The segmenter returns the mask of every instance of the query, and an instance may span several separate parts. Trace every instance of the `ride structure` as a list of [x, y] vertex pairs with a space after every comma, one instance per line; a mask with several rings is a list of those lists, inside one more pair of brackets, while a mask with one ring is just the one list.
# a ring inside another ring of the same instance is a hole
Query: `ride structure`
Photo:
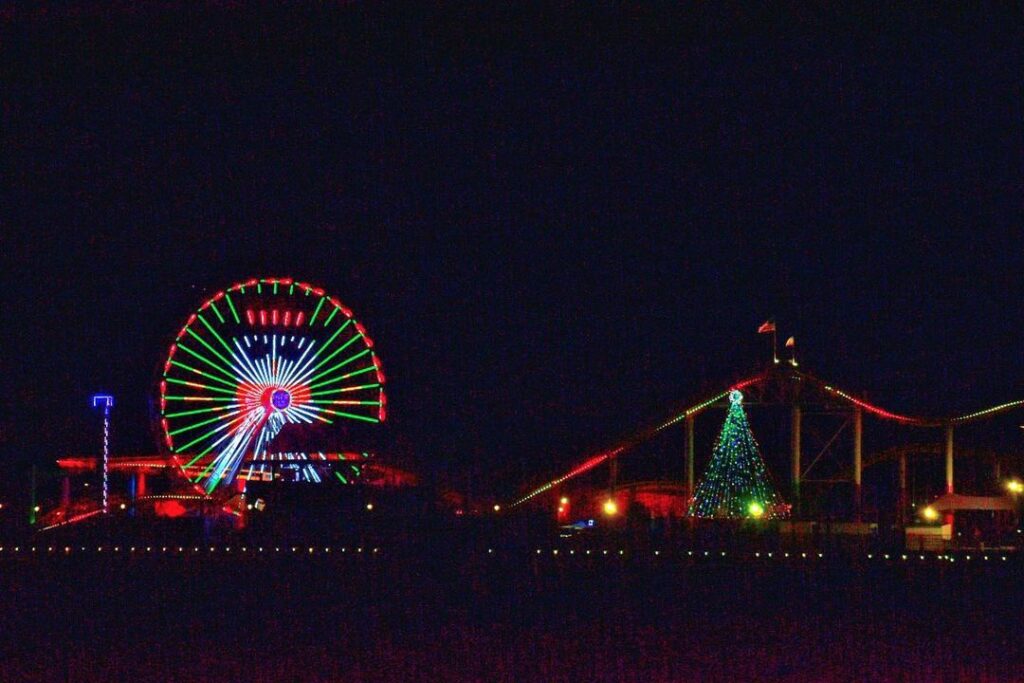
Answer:
[[[899, 527], [907, 524], [915, 513], [908, 497], [908, 457], [943, 461], [944, 482], [927, 497], [954, 493], [954, 465], [957, 460], [974, 460], [974, 475], [984, 460], [992, 461], [992, 476], [985, 475], [982, 487], [993, 492], [1005, 487], [1001, 465], [1020, 471], [1020, 457], [1011, 453], [995, 454], [954, 444], [954, 432], [1024, 407], [1024, 400], [1008, 401], [988, 408], [950, 416], [920, 416], [891, 411], [870, 401], [862, 394], [840, 388], [799, 367], [794, 359], [782, 362], [774, 356], [768, 365], [710, 395], [700, 398], [582, 460], [568, 471], [513, 498], [501, 508], [507, 512], [525, 506], [546, 508], [549, 497], [566, 495], [562, 492], [567, 483], [607, 464], [607, 483], [592, 492], [597, 505], [612, 503], [620, 513], [631, 499], [638, 499], [637, 484], [619, 482], [619, 462], [626, 456], [651, 452], [643, 447], [656, 437], [677, 427], [683, 432], [681, 477], [641, 482], [645, 490], [659, 490], [656, 507], [644, 502], [644, 508], [662, 510], [675, 517], [681, 508], [689, 518], [714, 517], [787, 517], [794, 524], [812, 523], [823, 515], [832, 522], [848, 520], [851, 524], [869, 526], [869, 520], [892, 519]], [[778, 419], [776, 435], [788, 433], [788, 454], [778, 447], [774, 456], [789, 456], [788, 481], [784, 478], [785, 514], [774, 513], [762, 500], [746, 513], [717, 514], [720, 506], [702, 508], [695, 475], [698, 451], [695, 424], [703, 413], [732, 410], [736, 392], [742, 392], [744, 405], [771, 410]], [[882, 511], [876, 499], [868, 510], [864, 500], [863, 470], [886, 463], [899, 464], [894, 509]], [[837, 490], [850, 492], [850, 504], [834, 507], [842, 512], [822, 511], [824, 497]], [[889, 440], [901, 441], [912, 435], [917, 443], [894, 449], [879, 443], [876, 450], [865, 452], [865, 443], [877, 443], [883, 429]], [[941, 519], [945, 535], [953, 534], [952, 511]], [[878, 431], [866, 436], [867, 418], [872, 419]], [[920, 442], [921, 435], [941, 435], [939, 440]]]
[[[405, 488], [419, 484], [416, 474], [376, 461], [375, 450], [387, 412], [384, 369], [371, 337], [349, 308], [318, 286], [290, 278], [260, 278], [239, 282], [209, 297], [185, 320], [162, 362], [156, 384], [156, 429], [159, 445], [157, 454], [109, 456], [109, 396], [95, 398], [105, 411], [103, 458], [71, 455], [56, 460], [63, 473], [60, 504], [40, 517], [39, 529], [49, 529], [90, 518], [96, 513], [122, 511], [133, 517], [139, 511], [161, 517], [234, 515], [240, 525], [249, 510], [261, 510], [264, 497], [280, 484], [366, 485], [375, 488]], [[102, 502], [95, 501], [92, 477], [101, 474]], [[123, 491], [110, 488], [112, 483], [123, 485]]]
[[160, 426], [164, 449], [199, 494], [211, 496], [239, 481], [293, 480], [317, 483], [332, 475], [344, 484], [361, 475], [361, 458], [326, 454], [322, 441], [345, 440], [354, 424], [380, 424], [386, 419], [385, 374], [371, 338], [349, 308], [320, 288], [289, 278], [260, 278], [238, 283], [210, 297], [188, 318], [168, 351], [159, 385]]

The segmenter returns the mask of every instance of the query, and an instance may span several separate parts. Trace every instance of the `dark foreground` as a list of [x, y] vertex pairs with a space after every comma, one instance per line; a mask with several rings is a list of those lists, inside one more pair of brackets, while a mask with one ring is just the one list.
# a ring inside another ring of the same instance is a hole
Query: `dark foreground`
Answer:
[[1022, 680], [1024, 591], [1019, 560], [951, 563], [934, 559], [851, 561], [713, 558], [602, 556], [465, 553], [453, 560], [442, 548], [399, 556], [395, 553], [238, 554], [230, 554], [57, 553], [0, 557], [0, 681], [247, 681], [629, 680], [648, 681], [727, 680]]

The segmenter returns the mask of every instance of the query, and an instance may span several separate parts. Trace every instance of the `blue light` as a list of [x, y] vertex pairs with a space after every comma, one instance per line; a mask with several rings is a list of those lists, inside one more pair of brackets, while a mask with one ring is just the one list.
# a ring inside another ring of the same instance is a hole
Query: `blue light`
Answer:
[[92, 407], [112, 407], [114, 403], [113, 395], [100, 394], [92, 396]]
[[273, 392], [271, 396], [271, 402], [274, 408], [279, 410], [283, 410], [289, 407], [291, 399], [290, 393], [286, 390], [282, 389], [278, 389]]

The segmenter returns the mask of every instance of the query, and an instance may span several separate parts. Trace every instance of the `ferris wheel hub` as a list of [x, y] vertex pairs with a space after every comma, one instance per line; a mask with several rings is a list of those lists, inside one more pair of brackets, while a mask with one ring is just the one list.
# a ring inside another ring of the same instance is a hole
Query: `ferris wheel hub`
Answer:
[[273, 407], [278, 410], [283, 410], [289, 407], [291, 403], [291, 395], [289, 391], [285, 389], [276, 389], [271, 393], [270, 402]]

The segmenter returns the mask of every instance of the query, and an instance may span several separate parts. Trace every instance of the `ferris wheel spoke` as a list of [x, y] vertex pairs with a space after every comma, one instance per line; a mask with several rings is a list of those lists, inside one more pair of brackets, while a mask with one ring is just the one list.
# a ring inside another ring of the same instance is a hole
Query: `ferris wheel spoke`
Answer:
[[233, 370], [237, 371], [232, 362], [218, 351], [197, 333], [191, 326], [188, 330], [189, 334], [203, 345], [208, 351], [212, 353], [224, 363], [225, 365]]
[[226, 406], [220, 406], [170, 413], [165, 414], [165, 418], [175, 418], [206, 413], [230, 410], [239, 406], [235, 405], [230, 405]]
[[[358, 333], [356, 333], [330, 354], [324, 358], [311, 369], [311, 372], [314, 372], [334, 358], [350, 346], [362, 338]], [[371, 351], [368, 347], [365, 351]]]
[[236, 338], [233, 341], [244, 362], [242, 366], [247, 368], [248, 372], [246, 376], [247, 381], [253, 384], [259, 384], [260, 382], [258, 378], [259, 373], [252, 360], [243, 348]]
[[222, 477], [225, 469], [232, 460], [241, 460], [249, 443], [252, 439], [256, 426], [262, 418], [256, 410], [248, 415], [240, 429], [232, 433], [228, 433], [216, 441], [211, 447], [218, 445], [230, 436], [232, 440], [206, 467], [195, 481], [197, 483], [207, 476], [213, 468], [214, 472], [205, 488], [209, 494]]
[[[190, 467], [200, 459], [205, 456], [217, 446], [230, 436], [236, 432], [233, 430], [207, 445], [204, 449], [192, 458], [186, 465], [186, 467]], [[200, 475], [201, 479], [204, 475]]]
[[[372, 389], [376, 389], [382, 386], [378, 383], [360, 385], [352, 385], [324, 391], [311, 392], [309, 396], [323, 396]], [[333, 384], [334, 382], [341, 381], [341, 377], [327, 382], [321, 383], [315, 386], [323, 386], [327, 384]]]
[[225, 419], [238, 413], [242, 409], [240, 409], [205, 420], [167, 432], [171, 435], [174, 436], [194, 430], [200, 427], [204, 426], [225, 420]]
[[377, 371], [376, 365], [370, 365], [370, 366], [363, 368], [341, 375], [340, 379], [346, 379], [371, 372]]
[[313, 420], [310, 416], [309, 418], [306, 413], [297, 411], [297, 410], [288, 409], [284, 413], [286, 421], [291, 424], [300, 424], [298, 423], [312, 424]]
[[317, 406], [309, 405], [308, 404], [301, 407], [294, 407], [295, 412], [298, 414], [307, 416], [327, 424], [333, 424], [333, 421], [319, 414], [323, 410]]
[[334, 415], [351, 419], [356, 420], [374, 423], [378, 423], [380, 421], [376, 418], [352, 413], [332, 410], [327, 408], [320, 408], [324, 412]]
[[[231, 348], [224, 339], [210, 323], [200, 314], [196, 316], [219, 342], [228, 353], [229, 355], [233, 354]], [[229, 303], [230, 305], [230, 298]], [[236, 319], [237, 321], [237, 314]]]
[[323, 305], [326, 300], [326, 297], [321, 297], [320, 301], [318, 302], [312, 315], [309, 321], [309, 325], [312, 326], [316, 319]]
[[232, 396], [236, 395], [236, 391], [205, 385], [201, 383], [193, 382], [171, 378], [166, 378], [168, 383], [176, 384], [196, 388], [205, 389], [209, 391], [232, 395]]
[[309, 381], [311, 383], [323, 377], [327, 376], [345, 366], [371, 353], [371, 349], [367, 348], [351, 356], [328, 369], [310, 378]]
[[340, 309], [335, 307], [324, 322], [322, 326], [327, 327], [337, 314]]
[[334, 339], [352, 323], [352, 319], [348, 319], [345, 323], [340, 326], [314, 353], [312, 357], [308, 360], [306, 365], [299, 373], [296, 382], [303, 382], [307, 377], [349, 345], [354, 339], [359, 338], [358, 334], [344, 343], [344, 344], [314, 366], [310, 367], [329, 346]]
[[299, 358], [294, 363], [289, 366], [289, 370], [283, 377], [282, 382], [288, 384], [292, 384], [293, 377], [304, 370], [299, 370], [303, 365], [307, 356], [315, 345], [315, 341], [313, 341], [307, 346], [306, 346]]
[[207, 364], [208, 366], [217, 370], [233, 381], [238, 381], [240, 378], [231, 371], [227, 369], [180, 342], [176, 345], [191, 355]]
[[236, 324], [240, 324], [240, 319], [232, 301], [229, 293], [225, 291], [225, 295], [224, 297], [227, 302], [232, 314]]
[[170, 365], [191, 371], [213, 381], [216, 381], [231, 387], [237, 386], [237, 382], [230, 382], [209, 373], [176, 360], [171, 360]]
[[243, 420], [246, 416], [242, 416], [237, 418], [230, 420], [198, 437], [192, 441], [178, 449], [178, 452], [186, 451], [191, 447], [200, 442], [205, 440], [214, 435]]
[[306, 360], [306, 356], [314, 349], [315, 341], [311, 341], [301, 356], [290, 369], [286, 377], [286, 382], [290, 384], [296, 384], [303, 383], [307, 374], [313, 371], [309, 369], [310, 364], [316, 359], [317, 352], [314, 352], [312, 357]]

